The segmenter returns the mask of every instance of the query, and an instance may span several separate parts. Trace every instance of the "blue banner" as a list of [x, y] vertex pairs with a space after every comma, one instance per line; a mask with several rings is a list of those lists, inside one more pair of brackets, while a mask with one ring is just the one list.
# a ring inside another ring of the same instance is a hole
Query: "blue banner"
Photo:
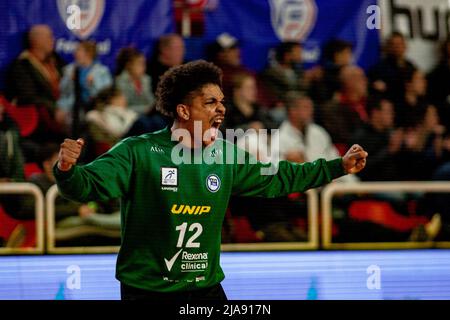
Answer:
[[27, 30], [34, 24], [47, 24], [52, 28], [55, 38], [55, 49], [68, 63], [73, 60], [72, 53], [77, 43], [83, 39], [92, 39], [97, 42], [100, 59], [113, 70], [116, 54], [121, 47], [134, 45], [148, 55], [155, 41], [160, 35], [175, 31], [173, 15], [172, 0], [135, 0], [131, 1], [110, 0], [1, 0], [0, 5], [0, 73], [3, 81], [6, 67], [23, 50], [24, 38]]
[[[269, 49], [284, 39], [296, 39], [304, 44], [304, 54], [307, 65], [316, 63], [320, 57], [320, 49], [327, 40], [338, 37], [353, 43], [356, 63], [364, 68], [368, 68], [378, 60], [379, 52], [379, 39], [378, 30], [370, 30], [365, 26], [369, 15], [365, 12], [370, 5], [376, 4], [377, 0], [213, 0], [209, 0], [216, 3], [216, 7], [205, 13], [205, 34], [200, 38], [187, 39], [187, 60], [205, 57], [204, 46], [222, 32], [227, 32], [241, 40], [243, 63], [258, 72], [267, 65]], [[82, 39], [93, 39], [97, 41], [101, 61], [114, 70], [116, 52], [123, 46], [134, 45], [148, 55], [153, 47], [154, 42], [160, 35], [175, 31], [174, 15], [171, 0], [135, 0], [131, 2], [116, 0], [2, 0], [0, 4], [0, 87], [2, 87], [6, 66], [22, 51], [25, 33], [33, 24], [47, 23], [54, 31], [56, 51], [69, 63], [73, 60], [72, 53], [78, 41]], [[81, 16], [81, 25], [75, 26], [73, 6], [79, 7]]]
[[261, 70], [267, 63], [269, 49], [285, 39], [292, 39], [300, 41], [304, 44], [304, 55], [306, 64], [315, 64], [320, 57], [320, 51], [323, 44], [334, 37], [349, 41], [354, 45], [355, 63], [366, 69], [377, 62], [379, 53], [379, 37], [377, 29], [369, 30], [365, 24], [370, 15], [366, 12], [369, 6], [378, 4], [376, 0], [238, 0], [218, 1], [217, 8], [206, 14], [206, 39], [213, 41], [218, 34], [226, 32], [241, 40], [242, 56], [244, 64], [255, 70]]

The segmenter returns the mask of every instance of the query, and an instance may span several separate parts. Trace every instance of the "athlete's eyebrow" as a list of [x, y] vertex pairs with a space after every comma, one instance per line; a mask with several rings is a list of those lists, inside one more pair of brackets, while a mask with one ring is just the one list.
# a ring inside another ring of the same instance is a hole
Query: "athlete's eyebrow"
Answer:
[[222, 103], [224, 102], [224, 98], [223, 97], [220, 101], [218, 98], [214, 97], [208, 97], [205, 99], [205, 103], [207, 104], [220, 102]]

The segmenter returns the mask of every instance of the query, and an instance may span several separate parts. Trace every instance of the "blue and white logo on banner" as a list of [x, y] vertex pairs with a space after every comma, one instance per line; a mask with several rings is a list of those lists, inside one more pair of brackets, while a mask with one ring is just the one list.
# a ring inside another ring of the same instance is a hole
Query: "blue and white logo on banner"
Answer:
[[[105, 5], [105, 0], [57, 0], [58, 11], [61, 18], [72, 33], [79, 38], [84, 39], [88, 38], [96, 29], [103, 16]], [[70, 27], [70, 20], [73, 19], [75, 24], [79, 24], [78, 26]]]
[[269, 0], [271, 13], [271, 20], [273, 28], [279, 40], [284, 41], [288, 40], [295, 41], [301, 41], [306, 38], [314, 26], [316, 21], [317, 8], [314, 0]]

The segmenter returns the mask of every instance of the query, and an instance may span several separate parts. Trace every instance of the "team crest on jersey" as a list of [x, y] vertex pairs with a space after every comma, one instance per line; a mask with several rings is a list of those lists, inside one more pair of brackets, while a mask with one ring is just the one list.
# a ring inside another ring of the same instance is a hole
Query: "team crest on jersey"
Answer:
[[[88, 38], [96, 29], [103, 16], [105, 4], [105, 0], [57, 0], [58, 10], [61, 18], [67, 26], [68, 19], [75, 19], [74, 15], [79, 14], [79, 27], [69, 29], [73, 34], [82, 39]], [[75, 11], [73, 9], [75, 5]]]
[[178, 184], [178, 175], [177, 168], [173, 167], [161, 167], [161, 185], [164, 186], [177, 186]]
[[315, 24], [317, 12], [317, 8], [314, 0], [269, 0], [271, 11], [271, 18], [272, 26], [278, 38], [282, 41], [300, 41], [306, 38]]
[[207, 177], [206, 181], [206, 185], [209, 191], [215, 193], [213, 192], [217, 192], [220, 188], [221, 182], [219, 177], [215, 174], [211, 174]]

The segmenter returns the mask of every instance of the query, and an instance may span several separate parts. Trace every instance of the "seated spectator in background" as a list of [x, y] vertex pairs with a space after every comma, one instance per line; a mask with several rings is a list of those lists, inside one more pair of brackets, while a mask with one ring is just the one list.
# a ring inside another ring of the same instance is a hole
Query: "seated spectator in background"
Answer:
[[303, 91], [307, 88], [302, 65], [302, 47], [300, 43], [294, 42], [283, 42], [278, 45], [275, 52], [275, 60], [261, 73], [261, 79], [265, 86], [278, 101], [284, 101], [284, 95], [289, 91]]
[[442, 43], [441, 56], [441, 60], [428, 75], [427, 97], [430, 102], [438, 108], [439, 115], [443, 125], [449, 130], [450, 128], [450, 57], [450, 39]]
[[269, 65], [261, 74], [261, 79], [264, 84], [279, 101], [284, 101], [284, 93], [288, 91], [306, 91], [314, 80], [315, 81], [321, 78], [322, 72], [321, 68], [316, 67], [306, 70], [303, 69], [303, 59], [302, 55], [303, 51], [302, 43], [287, 41], [279, 44], [275, 49], [274, 56], [269, 60]]
[[72, 115], [72, 134], [75, 138], [79, 136], [83, 127], [85, 114], [91, 107], [92, 99], [97, 95], [99, 91], [111, 85], [112, 79], [109, 69], [97, 59], [97, 54], [96, 43], [93, 41], [81, 41], [74, 53], [75, 61], [64, 68], [63, 75], [60, 86], [61, 90], [61, 96], [57, 104], [68, 113]]
[[322, 106], [321, 110], [318, 110], [321, 114], [322, 123], [318, 123], [323, 125], [330, 135], [340, 151], [352, 143], [350, 139], [354, 132], [361, 126], [368, 121], [368, 117], [366, 109], [367, 89], [367, 79], [362, 69], [356, 66], [346, 66], [341, 69], [339, 77], [340, 83], [340, 90], [336, 92], [332, 100]]
[[240, 128], [244, 130], [251, 128], [256, 130], [265, 128], [269, 129], [274, 127], [266, 110], [263, 106], [259, 105], [257, 99], [257, 86], [255, 77], [248, 73], [241, 73], [235, 75], [232, 80], [232, 93], [230, 96], [230, 101], [227, 105], [227, 116], [224, 124], [223, 125], [224, 128]]
[[[24, 171], [24, 158], [22, 150], [20, 146], [20, 135], [17, 126], [4, 110], [4, 106], [0, 103], [0, 183], [13, 182], [24, 182], [25, 178]], [[34, 219], [34, 198], [29, 196], [10, 194], [0, 194], [0, 204], [10, 216], [16, 219]]]
[[405, 87], [403, 100], [396, 105], [396, 126], [402, 128], [404, 139], [402, 156], [406, 162], [399, 170], [402, 180], [426, 180], [431, 178], [432, 170], [445, 159], [445, 127], [441, 125], [439, 115], [435, 106], [430, 105], [426, 97], [426, 93], [427, 83], [424, 75], [419, 69], [413, 69], [405, 75]]
[[365, 172], [359, 174], [361, 179], [367, 181], [414, 180], [430, 180], [433, 171], [443, 160], [444, 153], [448, 152], [446, 148], [450, 146], [443, 136], [445, 130], [439, 123], [439, 119], [435, 107], [431, 106], [427, 107], [423, 120], [414, 127], [394, 129], [393, 123], [394, 115], [392, 103], [376, 95], [368, 101], [368, 110], [371, 121], [356, 132], [352, 139], [353, 143], [363, 144], [371, 155], [371, 163], [367, 165]]
[[116, 78], [116, 85], [122, 92], [125, 95], [129, 109], [134, 111], [141, 115], [146, 114], [153, 108], [155, 102], [155, 98], [151, 88], [152, 80], [146, 73], [146, 60], [143, 53], [132, 47], [120, 49], [117, 58], [118, 75]]
[[[348, 203], [348, 208], [341, 208], [350, 215], [339, 223], [341, 236], [339, 241], [359, 241], [363, 242], [388, 241], [418, 241], [433, 240], [439, 232], [441, 223], [439, 215], [431, 214], [422, 208], [420, 197], [402, 192], [379, 192], [375, 194], [363, 195], [365, 194], [343, 197], [339, 200]], [[406, 151], [407, 138], [403, 129], [394, 129], [394, 108], [392, 103], [380, 94], [374, 94], [368, 99], [367, 106], [369, 117], [369, 122], [359, 129], [352, 138], [352, 143], [363, 144], [370, 155], [371, 161], [367, 163], [365, 172], [357, 175], [364, 181], [380, 181], [415, 180], [418, 175], [434, 167], [422, 161], [421, 167], [414, 167], [419, 163]], [[410, 203], [413, 198], [418, 208], [412, 214]]]
[[367, 102], [367, 111], [369, 115], [369, 121], [357, 130], [351, 139], [353, 143], [364, 145], [371, 157], [371, 161], [367, 163], [365, 172], [357, 175], [364, 181], [394, 181], [400, 178], [398, 173], [399, 155], [401, 151], [403, 143], [403, 134], [402, 130], [394, 129], [394, 109], [392, 103], [388, 100], [379, 95], [372, 95]]
[[183, 38], [177, 34], [168, 34], [168, 35], [161, 36], [156, 44], [153, 56], [148, 62], [146, 70], [152, 80], [151, 84], [153, 93], [155, 93], [160, 76], [168, 70], [169, 68], [180, 65], [184, 62], [185, 52], [185, 46]]
[[24, 179], [24, 157], [20, 145], [20, 135], [18, 127], [11, 117], [6, 113], [4, 107], [0, 102], [0, 181], [3, 182], [22, 182]]
[[398, 32], [394, 32], [386, 41], [384, 51], [385, 49], [385, 56], [374, 66], [370, 70], [368, 74], [370, 81], [370, 89], [384, 93], [388, 99], [390, 99], [395, 104], [403, 98], [405, 85], [404, 83], [405, 75], [415, 68], [414, 64], [406, 58], [407, 43], [403, 35]]
[[232, 96], [233, 82], [233, 77], [237, 74], [246, 74], [253, 75], [253, 72], [251, 71], [242, 64], [241, 57], [241, 53], [239, 41], [234, 37], [227, 33], [221, 33], [213, 43], [209, 44], [207, 51], [208, 60], [214, 63], [221, 68], [223, 73], [222, 84], [224, 94], [227, 98]]
[[[30, 177], [29, 181], [37, 185], [45, 195], [52, 185], [56, 184], [52, 169], [54, 164], [58, 160], [59, 145], [55, 144], [46, 144], [41, 147], [39, 154], [39, 162], [38, 164], [41, 168], [43, 172], [41, 173], [34, 174]], [[67, 217], [80, 214], [82, 216], [87, 215], [87, 213], [91, 211], [86, 204], [82, 205], [68, 200], [62, 197], [57, 197], [55, 205], [55, 220], [59, 221]]]
[[[38, 127], [30, 138], [30, 140], [36, 143], [41, 143], [47, 141], [60, 141], [65, 127], [65, 113], [57, 107], [57, 101], [60, 95], [60, 91], [59, 87], [62, 67], [62, 60], [58, 57], [54, 51], [54, 39], [52, 31], [47, 25], [34, 25], [27, 34], [27, 47], [12, 64], [9, 70], [6, 80], [6, 97], [18, 105], [35, 105], [38, 109], [40, 117]], [[36, 150], [25, 150], [29, 153], [33, 153]]]
[[419, 69], [413, 69], [404, 74], [404, 79], [405, 87], [403, 91], [405, 96], [395, 104], [395, 111], [396, 115], [395, 120], [396, 127], [409, 128], [417, 126], [424, 118], [428, 104], [426, 97], [426, 89], [427, 85], [425, 76]]
[[[97, 145], [105, 145], [107, 149], [112, 146], [124, 137], [124, 136], [130, 129], [139, 116], [135, 111], [128, 109], [125, 95], [117, 87], [113, 86], [102, 90], [96, 98], [95, 109], [88, 112], [86, 118], [91, 136]], [[98, 154], [101, 152], [95, 152]]]
[[353, 58], [353, 46], [351, 43], [344, 40], [334, 39], [326, 43], [323, 48], [321, 59], [322, 76], [311, 84], [309, 92], [313, 100], [317, 103], [321, 103], [327, 101], [332, 98], [334, 93], [339, 90], [340, 86], [339, 76], [341, 68], [352, 64]]
[[[88, 203], [79, 203], [65, 199], [64, 197], [58, 196], [55, 200], [55, 234], [56, 240], [63, 238], [77, 238], [86, 235], [103, 235], [103, 229], [115, 230], [117, 239], [119, 236], [118, 232], [120, 229], [120, 214], [118, 210], [118, 203], [112, 203], [109, 204], [92, 202]], [[53, 167], [58, 158], [59, 148], [59, 144], [46, 144], [42, 146], [39, 155], [40, 160], [39, 164], [44, 172], [35, 174], [30, 177], [29, 181], [37, 185], [45, 195], [50, 188], [55, 184], [55, 178], [53, 174]], [[105, 210], [114, 210], [113, 214], [101, 213]], [[88, 229], [80, 229], [81, 226], [92, 226]]]
[[445, 128], [440, 123], [439, 117], [436, 108], [429, 104], [426, 109], [422, 120], [413, 127], [404, 128], [403, 133], [404, 138], [402, 156], [400, 160], [404, 165], [399, 167], [400, 180], [430, 180], [433, 172], [444, 160], [444, 155], [448, 153], [448, 138], [445, 138]]
[[[286, 104], [288, 115], [288, 119], [283, 122], [279, 129], [280, 136], [279, 145], [280, 158], [290, 161], [300, 163], [313, 161], [320, 158], [331, 160], [339, 157], [338, 151], [332, 143], [331, 138], [324, 128], [318, 125], [313, 122], [314, 116], [314, 105], [312, 100], [308, 97], [295, 92], [289, 92], [286, 98]], [[340, 180], [344, 181], [355, 181], [355, 176], [350, 175]]]

